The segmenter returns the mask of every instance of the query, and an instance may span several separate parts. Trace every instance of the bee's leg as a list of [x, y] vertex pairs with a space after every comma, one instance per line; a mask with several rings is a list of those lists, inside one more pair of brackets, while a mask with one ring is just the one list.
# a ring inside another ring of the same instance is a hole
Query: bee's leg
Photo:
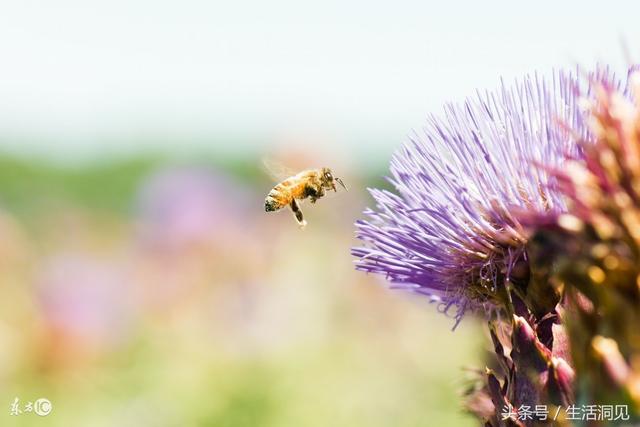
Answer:
[[306, 190], [306, 194], [309, 196], [310, 200], [311, 203], [315, 203], [318, 199], [325, 195], [324, 189], [321, 187], [308, 186]]
[[291, 209], [293, 212], [298, 223], [301, 227], [305, 227], [307, 223], [303, 218], [303, 214], [298, 205], [295, 199], [293, 199], [290, 205]]
[[309, 197], [311, 203], [314, 204], [318, 198], [317, 193], [317, 189], [315, 186], [311, 185], [307, 185], [305, 188], [305, 197]]

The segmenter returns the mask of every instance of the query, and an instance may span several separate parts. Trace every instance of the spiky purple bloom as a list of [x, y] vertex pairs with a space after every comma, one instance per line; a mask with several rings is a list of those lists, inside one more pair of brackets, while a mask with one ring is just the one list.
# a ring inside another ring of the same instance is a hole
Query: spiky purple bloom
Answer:
[[526, 274], [525, 231], [513, 212], [562, 212], [565, 208], [563, 200], [549, 185], [551, 181], [544, 168], [535, 166], [558, 167], [567, 155], [576, 155], [578, 150], [566, 128], [586, 133], [586, 126], [578, 104], [579, 92], [576, 77], [559, 71], [548, 81], [534, 74], [508, 88], [503, 84], [495, 93], [487, 92], [463, 103], [446, 105], [443, 117], [430, 116], [422, 133], [415, 132], [407, 143], [392, 157], [389, 180], [398, 193], [370, 188], [378, 209], [364, 211], [369, 219], [356, 222], [357, 235], [366, 245], [352, 249], [358, 270], [382, 274], [397, 287], [428, 296], [439, 303], [439, 309], [454, 316], [458, 322], [467, 310], [483, 309], [491, 310], [505, 285], [513, 276]]

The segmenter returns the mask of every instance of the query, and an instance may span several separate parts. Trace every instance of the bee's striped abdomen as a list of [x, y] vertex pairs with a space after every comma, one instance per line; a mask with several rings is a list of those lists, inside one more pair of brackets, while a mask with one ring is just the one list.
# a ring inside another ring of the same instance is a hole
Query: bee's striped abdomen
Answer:
[[270, 191], [265, 199], [265, 211], [269, 212], [278, 210], [290, 204], [292, 198], [290, 188], [291, 182], [288, 180], [286, 180], [281, 183], [277, 185]]
[[275, 211], [279, 209], [277, 201], [272, 197], [269, 194], [265, 199], [265, 211], [268, 212]]

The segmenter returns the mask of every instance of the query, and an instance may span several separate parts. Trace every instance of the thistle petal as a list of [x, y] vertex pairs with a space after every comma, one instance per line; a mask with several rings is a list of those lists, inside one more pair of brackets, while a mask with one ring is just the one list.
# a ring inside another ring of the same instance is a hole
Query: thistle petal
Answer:
[[535, 74], [509, 87], [503, 84], [497, 92], [481, 94], [461, 104], [446, 105], [444, 117], [431, 117], [423, 131], [414, 133], [407, 144], [392, 157], [390, 182], [396, 187], [397, 194], [383, 190], [371, 189], [378, 209], [365, 211], [368, 220], [356, 222], [357, 236], [366, 245], [352, 249], [357, 269], [382, 275], [416, 293], [426, 295], [440, 302], [441, 311], [451, 312], [458, 321], [467, 309], [491, 310], [507, 282], [527, 269], [513, 267], [524, 258], [525, 230], [513, 213], [520, 210], [544, 213], [565, 210], [563, 199], [549, 187], [550, 179], [545, 169], [532, 167], [535, 163], [557, 168], [566, 155], [577, 156], [578, 150], [568, 130], [558, 124], [563, 123], [581, 133], [587, 132], [579, 105], [579, 92], [576, 78], [567, 73], [558, 72], [548, 81]]

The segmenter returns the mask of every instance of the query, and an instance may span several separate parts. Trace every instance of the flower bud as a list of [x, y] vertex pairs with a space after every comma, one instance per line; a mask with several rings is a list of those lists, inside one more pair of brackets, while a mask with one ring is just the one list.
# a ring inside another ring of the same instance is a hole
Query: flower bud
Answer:
[[551, 357], [551, 353], [538, 339], [534, 331], [526, 320], [522, 317], [518, 316], [514, 316], [512, 358], [520, 367], [540, 373], [545, 372]]

